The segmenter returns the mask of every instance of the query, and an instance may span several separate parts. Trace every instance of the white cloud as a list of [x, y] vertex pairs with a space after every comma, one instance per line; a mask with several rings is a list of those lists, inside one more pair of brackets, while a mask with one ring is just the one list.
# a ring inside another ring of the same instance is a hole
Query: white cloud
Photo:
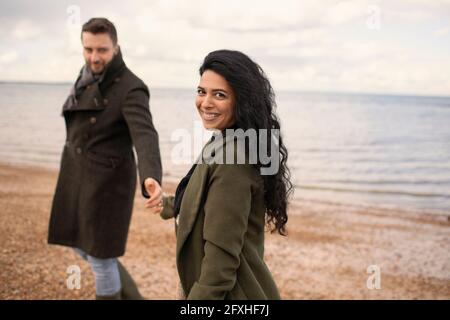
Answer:
[[9, 64], [14, 62], [18, 60], [19, 55], [17, 51], [9, 51], [11, 52], [7, 52], [0, 55], [0, 64]]
[[22, 20], [17, 23], [14, 28], [11, 32], [11, 37], [16, 40], [20, 41], [24, 41], [34, 39], [41, 35], [42, 30], [39, 26], [32, 22], [27, 20]]
[[327, 25], [336, 26], [348, 23], [357, 19], [362, 19], [366, 16], [367, 6], [368, 5], [361, 1], [340, 1], [326, 8], [322, 21]]
[[433, 35], [438, 38], [444, 37], [448, 35], [449, 35], [450, 31], [450, 27], [448, 26], [446, 27], [445, 27], [438, 29], [433, 32]]
[[[450, 54], [450, 47], [439, 42], [420, 45], [423, 41], [448, 36], [448, 27], [437, 29], [433, 22], [437, 19], [448, 21], [450, 1], [429, 1], [419, 0], [397, 1], [312, 1], [282, 0], [278, 1], [232, 0], [226, 2], [215, 0], [183, 1], [139, 1], [127, 3], [112, 0], [107, 7], [91, 1], [73, 1], [79, 7], [81, 24], [94, 16], [106, 16], [116, 24], [126, 64], [153, 87], [195, 87], [198, 80], [198, 68], [204, 56], [210, 51], [225, 48], [241, 50], [259, 62], [278, 89], [420, 93], [431, 94], [449, 94], [448, 80], [442, 75], [450, 73], [449, 63], [441, 57]], [[16, 11], [13, 3], [8, 5], [11, 16], [0, 18], [0, 61], [9, 61], [2, 64], [1, 79], [15, 80], [73, 81], [82, 63], [80, 39], [80, 25], [68, 25], [69, 14], [66, 6], [43, 1], [39, 6], [39, 14], [34, 14], [37, 5], [25, 3]], [[381, 29], [373, 32], [367, 28], [368, 6], [375, 4], [381, 9]]]

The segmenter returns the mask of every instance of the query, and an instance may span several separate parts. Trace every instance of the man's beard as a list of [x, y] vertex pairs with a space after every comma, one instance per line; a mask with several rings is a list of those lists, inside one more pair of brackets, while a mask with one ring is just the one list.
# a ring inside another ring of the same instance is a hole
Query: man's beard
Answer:
[[[100, 63], [101, 64], [88, 64], [90, 71], [94, 74], [99, 74], [103, 73], [106, 68], [106, 65], [104, 65]], [[92, 66], [96, 67], [98, 67], [94, 69]]]

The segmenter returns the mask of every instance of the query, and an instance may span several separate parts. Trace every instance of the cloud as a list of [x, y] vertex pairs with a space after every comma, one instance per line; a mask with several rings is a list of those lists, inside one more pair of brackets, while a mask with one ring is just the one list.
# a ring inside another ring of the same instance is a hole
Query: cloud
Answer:
[[[443, 43], [441, 39], [449, 34], [449, 27], [436, 27], [436, 21], [448, 21], [449, 1], [406, 0], [402, 1], [313, 1], [281, 0], [277, 2], [249, 0], [244, 1], [232, 0], [225, 2], [216, 0], [178, 1], [174, 0], [136, 1], [124, 5], [122, 1], [110, 0], [107, 5], [91, 1], [54, 1], [45, 0], [35, 3], [19, 0], [0, 3], [0, 44], [1, 80], [73, 81], [83, 62], [80, 41], [80, 24], [95, 16], [106, 16], [115, 23], [126, 62], [135, 73], [154, 87], [179, 87], [194, 88], [198, 80], [198, 68], [204, 56], [210, 51], [225, 48], [240, 50], [248, 54], [264, 68], [277, 89], [416, 93], [429, 94], [450, 94], [448, 82], [443, 75], [450, 73], [450, 66], [446, 59], [450, 54], [450, 44]], [[380, 28], [373, 31], [367, 23], [372, 18], [380, 19]], [[380, 16], [370, 7], [375, 5], [379, 10]]]
[[450, 32], [450, 27], [448, 26], [441, 28], [434, 31], [433, 34], [435, 37], [440, 38], [447, 36]]
[[41, 28], [39, 26], [32, 22], [27, 20], [22, 20], [17, 23], [12, 30], [10, 34], [13, 40], [24, 41], [36, 38], [40, 36], [42, 32]]
[[18, 60], [19, 55], [17, 51], [10, 51], [0, 55], [0, 64], [9, 64], [14, 62]]

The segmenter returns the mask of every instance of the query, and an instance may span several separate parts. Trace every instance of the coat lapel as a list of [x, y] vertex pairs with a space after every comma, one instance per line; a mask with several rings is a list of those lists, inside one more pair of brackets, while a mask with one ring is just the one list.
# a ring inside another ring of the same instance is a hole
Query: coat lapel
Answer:
[[100, 91], [98, 83], [94, 83], [84, 90], [84, 91], [78, 100], [78, 103], [73, 103], [69, 97], [63, 107], [63, 112], [70, 111], [92, 110], [94, 111], [98, 110], [99, 111], [105, 109], [106, 105], [105, 105], [103, 97]]
[[209, 164], [213, 164], [216, 157], [224, 157], [224, 146], [233, 140], [233, 135], [228, 135], [223, 139], [219, 132], [214, 135], [215, 139], [210, 140], [204, 147], [201, 153], [196, 161], [197, 165], [191, 177], [184, 193], [180, 209], [177, 232], [177, 256], [178, 256], [187, 238], [191, 232], [199, 212], [203, 204], [203, 196], [207, 193], [208, 181]]
[[81, 95], [76, 103], [70, 95], [66, 100], [63, 106], [63, 114], [68, 111], [78, 111], [85, 110], [100, 111], [106, 108], [107, 103], [104, 99], [102, 92], [106, 92], [112, 85], [120, 79], [119, 76], [126, 70], [126, 66], [122, 58], [120, 49], [118, 53], [113, 59], [110, 65], [105, 72], [104, 76], [98, 81], [88, 86]]

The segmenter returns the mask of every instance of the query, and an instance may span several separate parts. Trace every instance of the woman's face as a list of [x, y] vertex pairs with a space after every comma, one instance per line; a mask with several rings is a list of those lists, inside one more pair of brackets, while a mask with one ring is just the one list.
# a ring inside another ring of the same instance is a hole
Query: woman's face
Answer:
[[235, 95], [233, 90], [225, 79], [220, 75], [210, 70], [206, 70], [201, 77], [200, 82], [197, 89], [196, 106], [205, 128], [210, 130], [215, 129], [222, 130], [231, 127], [235, 121], [234, 111], [235, 107]]

